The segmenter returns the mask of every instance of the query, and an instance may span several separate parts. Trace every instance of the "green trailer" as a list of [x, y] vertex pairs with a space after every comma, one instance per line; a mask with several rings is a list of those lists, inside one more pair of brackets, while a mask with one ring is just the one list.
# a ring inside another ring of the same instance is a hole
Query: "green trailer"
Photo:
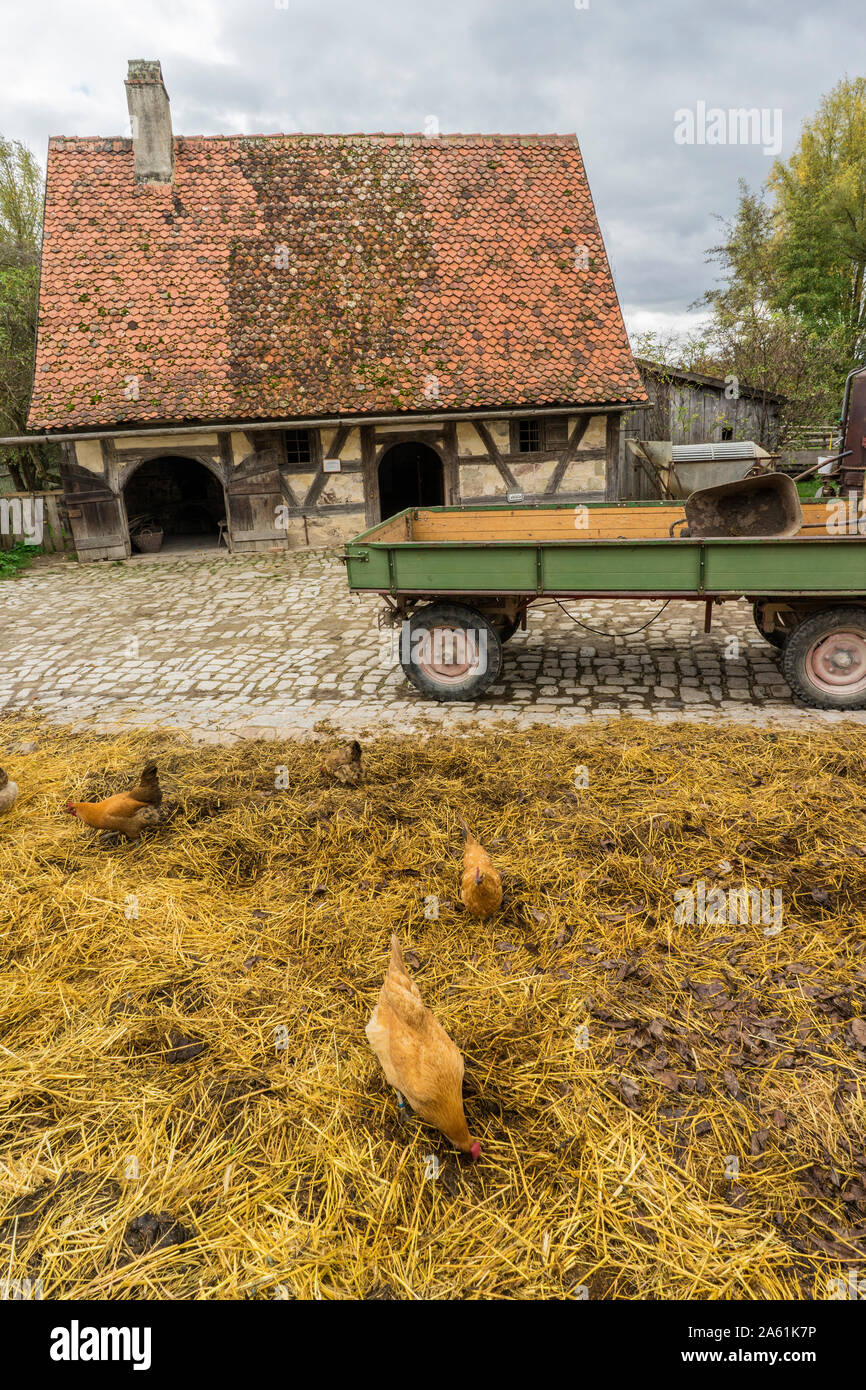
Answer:
[[781, 649], [785, 678], [802, 701], [815, 707], [848, 710], [866, 707], [866, 538], [856, 522], [841, 523], [825, 504], [804, 504], [802, 532], [790, 538], [693, 538], [681, 534], [685, 520], [683, 505], [667, 501], [612, 504], [415, 508], [402, 512], [346, 543], [344, 556], [350, 590], [377, 593], [385, 600], [384, 620], [401, 628], [400, 661], [409, 680], [421, 691], [441, 701], [465, 701], [479, 697], [500, 676], [503, 644], [525, 625], [528, 606], [542, 598], [681, 599], [703, 603], [707, 632], [715, 604], [744, 599], [751, 603], [758, 628], [768, 641]]

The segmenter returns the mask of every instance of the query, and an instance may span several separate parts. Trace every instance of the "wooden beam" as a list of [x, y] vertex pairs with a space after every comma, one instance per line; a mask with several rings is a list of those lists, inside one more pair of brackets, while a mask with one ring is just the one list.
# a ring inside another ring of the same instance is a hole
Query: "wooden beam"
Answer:
[[284, 471], [280, 469], [279, 474], [281, 495], [288, 506], [293, 509], [299, 508], [301, 504], [291, 485], [288, 477]]
[[310, 517], [352, 514], [359, 514], [365, 510], [365, 504], [361, 502], [344, 503], [308, 506], [304, 504], [291, 509], [289, 517]]
[[573, 461], [575, 453], [591, 421], [591, 415], [578, 418], [565, 446], [561, 453], [545, 490], [545, 495], [551, 495], [557, 493], [569, 464]]
[[407, 421], [407, 427], [403, 430], [376, 430], [376, 442], [377, 450], [383, 452], [394, 445], [407, 442], [416, 442], [428, 444], [432, 447], [442, 442], [445, 432], [442, 427], [431, 426], [427, 427], [412, 428], [411, 423]]
[[[326, 485], [329, 475], [324, 472], [322, 458], [317, 458], [318, 471], [304, 499], [303, 507], [307, 509], [315, 507], [320, 496]], [[345, 426], [339, 426], [331, 446], [328, 456], [338, 458], [349, 437], [351, 427]]]
[[231, 477], [234, 467], [234, 459], [233, 448], [230, 433], [221, 431], [218, 435], [219, 456], [223, 471], [225, 482]]
[[373, 425], [361, 425], [360, 431], [364, 484], [366, 528], [368, 529], [381, 520], [377, 468], [376, 430]]
[[521, 491], [520, 486], [510, 469], [504, 460], [486, 424], [477, 420], [472, 422], [487, 451], [490, 461], [494, 463], [506, 484], [508, 489], [514, 491]]
[[606, 459], [605, 496], [607, 501], [615, 501], [619, 499], [622, 489], [620, 473], [620, 446], [621, 414], [609, 414], [606, 421]]
[[460, 494], [457, 425], [450, 421], [445, 428], [442, 448], [443, 458], [443, 468], [444, 496], [446, 505], [453, 505], [459, 502]]

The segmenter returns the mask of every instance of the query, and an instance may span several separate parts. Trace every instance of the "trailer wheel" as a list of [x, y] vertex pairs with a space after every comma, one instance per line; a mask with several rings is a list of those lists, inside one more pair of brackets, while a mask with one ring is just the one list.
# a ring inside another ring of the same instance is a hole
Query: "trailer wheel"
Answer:
[[418, 609], [412, 616], [401, 640], [401, 666], [408, 679], [419, 691], [442, 702], [468, 701], [479, 698], [498, 678], [502, 665], [502, 644], [496, 630], [480, 612], [467, 605], [441, 602]]
[[780, 650], [784, 647], [788, 634], [780, 630], [765, 631], [761, 623], [761, 614], [762, 604], [756, 601], [753, 605], [753, 616], [756, 627], [762, 637], [770, 644]]
[[782, 670], [789, 685], [805, 704], [818, 708], [837, 709], [856, 709], [866, 707], [866, 608], [836, 607], [822, 610], [803, 620], [788, 636], [783, 651]]

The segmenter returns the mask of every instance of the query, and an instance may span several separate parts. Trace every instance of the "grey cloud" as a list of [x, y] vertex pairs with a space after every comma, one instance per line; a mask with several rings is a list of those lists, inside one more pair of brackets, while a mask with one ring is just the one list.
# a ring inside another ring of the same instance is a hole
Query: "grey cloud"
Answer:
[[796, 144], [800, 123], [844, 72], [862, 19], [859, 0], [816, 5], [810, 0], [729, 0], [725, 6], [705, 6], [690, 0], [590, 0], [587, 10], [577, 10], [572, 0], [441, 0], [435, 6], [422, 0], [290, 0], [285, 10], [268, 0], [199, 0], [195, 4], [142, 0], [128, 9], [105, 0], [36, 0], [12, 5], [16, 18], [5, 21], [6, 69], [27, 79], [14, 96], [0, 84], [0, 130], [43, 149], [48, 133], [101, 134], [126, 132], [125, 58], [161, 57], [178, 133], [420, 130], [427, 115], [436, 114], [443, 131], [575, 131], [579, 138], [624, 305], [662, 315], [681, 313], [713, 280], [703, 252], [719, 238], [714, 213], [730, 216], [736, 205], [738, 177], [759, 186], [773, 162], [754, 146], [680, 146], [673, 140], [674, 114], [680, 107], [779, 107], [783, 113], [783, 158]]

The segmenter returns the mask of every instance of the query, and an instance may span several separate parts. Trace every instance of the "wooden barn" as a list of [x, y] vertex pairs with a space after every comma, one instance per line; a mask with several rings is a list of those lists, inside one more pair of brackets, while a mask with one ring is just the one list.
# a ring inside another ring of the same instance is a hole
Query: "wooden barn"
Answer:
[[175, 138], [159, 62], [132, 61], [126, 85], [132, 138], [53, 138], [49, 144], [38, 341], [29, 428], [62, 444], [62, 480], [79, 558], [120, 559], [130, 554], [130, 530], [148, 522], [164, 533], [166, 546], [217, 545], [222, 536], [236, 551], [332, 544], [409, 505], [507, 500], [508, 494], [575, 502], [624, 494], [620, 435], [623, 411], [647, 399], [632, 357], [576, 138], [562, 135], [308, 135]]
[[623, 430], [626, 437], [666, 440], [678, 445], [736, 440], [755, 440], [772, 453], [779, 440], [783, 396], [738, 380], [707, 375], [637, 357], [636, 364], [647, 395], [647, 402], [631, 411], [625, 416]]

